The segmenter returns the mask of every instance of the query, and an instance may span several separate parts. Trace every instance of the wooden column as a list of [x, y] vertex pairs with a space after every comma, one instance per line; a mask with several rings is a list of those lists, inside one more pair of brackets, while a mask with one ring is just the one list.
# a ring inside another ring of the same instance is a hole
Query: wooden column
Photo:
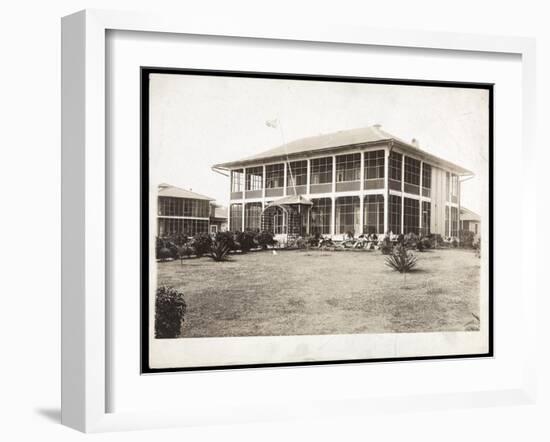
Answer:
[[364, 190], [364, 159], [365, 155], [364, 151], [361, 151], [360, 162], [360, 228], [359, 232], [354, 232], [359, 235], [364, 234], [364, 197], [365, 199]]
[[424, 162], [420, 161], [420, 179], [419, 200], [419, 210], [420, 214], [419, 221], [419, 234], [422, 234], [423, 222], [423, 205], [422, 201], [423, 195], [422, 189], [423, 185], [423, 163]]
[[389, 148], [387, 147], [385, 148], [384, 169], [384, 191], [385, 189], [384, 196], [384, 235], [389, 231], [389, 199], [390, 195], [389, 188]]

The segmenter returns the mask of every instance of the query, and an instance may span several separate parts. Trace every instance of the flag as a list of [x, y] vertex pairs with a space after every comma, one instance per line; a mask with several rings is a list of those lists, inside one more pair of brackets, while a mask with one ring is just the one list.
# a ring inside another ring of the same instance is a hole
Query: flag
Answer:
[[274, 119], [272, 120], [266, 120], [265, 125], [271, 128], [277, 128], [279, 124], [279, 123], [278, 119]]

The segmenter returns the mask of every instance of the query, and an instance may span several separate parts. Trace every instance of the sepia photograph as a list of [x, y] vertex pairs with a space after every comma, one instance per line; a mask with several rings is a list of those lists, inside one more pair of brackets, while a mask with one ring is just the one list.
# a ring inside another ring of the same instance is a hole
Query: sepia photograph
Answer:
[[145, 372], [401, 360], [458, 357], [492, 356], [492, 118], [493, 88], [490, 84], [258, 73], [142, 68], [142, 368]]

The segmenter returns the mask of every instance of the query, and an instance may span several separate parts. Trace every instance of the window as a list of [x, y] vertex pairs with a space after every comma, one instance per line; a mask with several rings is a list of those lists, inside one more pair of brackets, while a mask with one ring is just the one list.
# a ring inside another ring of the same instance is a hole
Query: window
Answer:
[[422, 202], [422, 233], [425, 234], [430, 234], [431, 232], [431, 203], [426, 201]]
[[450, 188], [451, 196], [451, 202], [457, 203], [458, 201], [458, 195], [459, 191], [458, 188], [459, 184], [457, 175], [451, 175], [451, 190]]
[[187, 219], [177, 218], [160, 218], [158, 228], [159, 236], [168, 236], [178, 234], [184, 234], [189, 236], [193, 236], [202, 233], [208, 233], [209, 224], [208, 220]]
[[302, 161], [288, 162], [287, 175], [288, 187], [307, 185], [307, 160]]
[[237, 169], [239, 170], [232, 170], [231, 173], [231, 192], [242, 192], [243, 190], [244, 184], [243, 179], [244, 181], [244, 174], [242, 169]]
[[385, 156], [385, 152], [386, 151], [382, 150], [375, 151], [365, 152], [364, 156], [365, 180], [374, 179], [383, 179], [385, 176], [384, 166]]
[[310, 234], [321, 234], [325, 235], [331, 233], [331, 216], [332, 202], [330, 198], [311, 199], [313, 205], [310, 211]]
[[447, 172], [446, 173], [445, 189], [446, 201], [450, 201], [450, 174], [451, 173]]
[[389, 204], [389, 228], [392, 233], [397, 234], [401, 233], [401, 196], [390, 195]]
[[420, 185], [420, 161], [409, 157], [405, 157], [405, 162], [404, 179], [405, 183], [406, 183], [418, 186]]
[[351, 232], [354, 234], [360, 230], [360, 202], [359, 197], [353, 196], [348, 197], [340, 197], [336, 199], [336, 223], [335, 230], [337, 234], [342, 234], [347, 232]]
[[380, 234], [384, 233], [384, 199], [383, 195], [366, 195], [364, 201], [364, 233], [372, 234], [373, 233]]
[[319, 184], [332, 183], [332, 178], [333, 162], [332, 157], [327, 157], [323, 158], [311, 159], [311, 184]]
[[172, 197], [159, 197], [158, 204], [158, 216], [199, 217], [207, 218], [209, 216], [210, 206], [209, 201], [203, 200], [188, 199]]
[[285, 165], [283, 163], [279, 164], [270, 165], [266, 166], [266, 188], [280, 188], [284, 186], [284, 169]]
[[339, 182], [355, 181], [360, 180], [361, 156], [360, 152], [355, 154], [342, 155], [336, 157], [336, 181]]
[[422, 169], [422, 184], [423, 188], [427, 189], [431, 189], [431, 179], [432, 169], [431, 165], [424, 163], [423, 162]]
[[242, 229], [242, 204], [231, 204], [230, 209], [230, 230], [235, 231], [241, 231]]
[[419, 215], [420, 217], [419, 208], [419, 200], [408, 198], [404, 198], [404, 234], [411, 233], [418, 234], [419, 230]]
[[282, 234], [286, 233], [285, 213], [282, 208], [278, 207], [274, 208], [276, 209], [273, 214], [273, 233], [276, 234]]
[[450, 210], [449, 206], [446, 206], [445, 209], [445, 237], [449, 237], [450, 235]]
[[458, 237], [458, 208], [456, 207], [451, 207], [451, 236], [454, 237]]
[[474, 223], [474, 232], [477, 236], [478, 232], [478, 224], [476, 223]]
[[249, 203], [245, 205], [245, 230], [258, 231], [260, 230], [262, 209], [262, 203]]
[[401, 182], [402, 176], [402, 155], [393, 151], [392, 151], [389, 157], [389, 179]]
[[246, 190], [248, 191], [261, 190], [263, 183], [263, 167], [259, 167], [249, 168], [246, 169]]
[[203, 217], [205, 218], [209, 216], [210, 209], [210, 205], [208, 201], [204, 200], [185, 199], [183, 207], [183, 216], [194, 217]]

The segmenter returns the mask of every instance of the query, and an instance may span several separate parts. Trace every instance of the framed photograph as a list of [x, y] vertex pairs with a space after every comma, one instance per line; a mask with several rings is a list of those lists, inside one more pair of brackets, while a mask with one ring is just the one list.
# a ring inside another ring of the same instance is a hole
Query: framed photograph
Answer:
[[536, 271], [528, 263], [534, 247], [527, 228], [536, 216], [536, 188], [514, 185], [510, 175], [528, 183], [534, 162], [534, 43], [531, 39], [402, 31], [397, 32], [324, 25], [299, 26], [237, 20], [220, 24], [207, 17], [170, 17], [134, 13], [86, 10], [62, 19], [62, 220], [62, 423], [86, 432], [351, 415], [533, 403], [536, 387]]
[[142, 259], [142, 372], [218, 368], [239, 368], [432, 358], [492, 356], [492, 230], [493, 84], [198, 70], [145, 67], [141, 69]]

